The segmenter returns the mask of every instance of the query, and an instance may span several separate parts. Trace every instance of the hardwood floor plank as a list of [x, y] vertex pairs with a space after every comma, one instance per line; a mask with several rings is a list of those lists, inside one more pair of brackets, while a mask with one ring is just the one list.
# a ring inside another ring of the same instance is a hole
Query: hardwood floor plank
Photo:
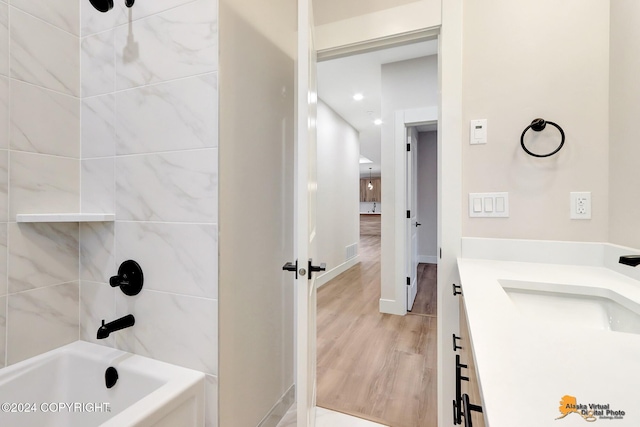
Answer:
[[360, 242], [360, 263], [318, 289], [318, 302], [317, 405], [395, 427], [435, 427], [437, 423], [436, 372], [436, 335], [437, 319], [433, 317], [417, 316], [397, 316], [379, 313], [378, 308], [380, 293], [380, 235], [362, 235]]
[[418, 266], [418, 290], [414, 304], [412, 308], [411, 314], [435, 316], [437, 315], [437, 264], [432, 264], [420, 263]]

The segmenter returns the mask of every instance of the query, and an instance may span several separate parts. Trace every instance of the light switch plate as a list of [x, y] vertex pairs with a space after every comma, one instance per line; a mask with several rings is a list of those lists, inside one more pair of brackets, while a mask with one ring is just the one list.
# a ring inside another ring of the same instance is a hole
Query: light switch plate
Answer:
[[469, 217], [509, 217], [509, 209], [508, 192], [497, 192], [495, 193], [469, 193]]

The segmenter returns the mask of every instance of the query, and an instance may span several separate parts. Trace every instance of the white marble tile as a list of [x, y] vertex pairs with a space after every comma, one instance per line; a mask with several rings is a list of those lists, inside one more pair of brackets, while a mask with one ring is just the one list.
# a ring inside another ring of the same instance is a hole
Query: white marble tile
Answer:
[[10, 145], [11, 149], [76, 158], [80, 158], [80, 103], [78, 98], [36, 86], [16, 80], [11, 81], [11, 94]]
[[4, 76], [9, 76], [9, 6], [5, 3], [0, 3], [0, 74]]
[[0, 298], [0, 368], [5, 366], [6, 346], [6, 306], [7, 298], [8, 297], [4, 296]]
[[93, 7], [89, 1], [80, 1], [81, 17], [81, 36], [84, 37], [115, 28], [116, 26], [127, 22], [129, 14], [133, 13], [133, 8], [129, 9], [125, 6], [124, 1], [114, 1], [114, 6], [112, 10], [106, 13], [100, 12]]
[[68, 158], [21, 152], [11, 152], [10, 159], [10, 176], [9, 219], [14, 220], [17, 213], [55, 213], [78, 212], [80, 207], [80, 160]]
[[108, 93], [115, 91], [115, 58], [114, 31], [107, 31], [95, 35], [83, 38], [81, 42], [81, 48], [82, 52], [81, 61], [82, 71], [81, 75], [82, 97], [98, 95]]
[[94, 223], [86, 223], [80, 224], [80, 280], [108, 283], [110, 277], [117, 274], [117, 267], [115, 261], [115, 226], [113, 222], [98, 222]]
[[[139, 1], [130, 9], [125, 7], [124, 3], [114, 2], [114, 8], [107, 13], [102, 13], [93, 8], [89, 2], [82, 2], [81, 6], [82, 12], [82, 34], [85, 36], [113, 28], [119, 25], [126, 24], [175, 7], [192, 2], [193, 0], [157, 0], [153, 1]], [[214, 3], [216, 0], [209, 0]]]
[[125, 222], [118, 221], [116, 225], [116, 254], [117, 264], [128, 259], [134, 259], [143, 267], [146, 289], [162, 291], [193, 296], [199, 296], [217, 299], [218, 293], [218, 277], [217, 226], [213, 224], [188, 224]]
[[218, 334], [218, 315], [217, 300], [198, 298], [143, 289], [137, 296], [130, 297], [120, 293], [116, 295], [116, 309], [117, 317], [134, 314], [136, 321], [133, 327], [117, 332], [116, 340], [118, 348], [141, 355], [215, 375], [217, 374]]
[[18, 10], [12, 7], [10, 23], [11, 34], [10, 47], [11, 60], [10, 64], [11, 72], [11, 77], [64, 93], [76, 96], [80, 96], [80, 81], [79, 38]]
[[110, 347], [115, 347], [115, 336], [111, 335], [105, 339], [97, 339], [97, 332], [102, 320], [109, 322], [115, 319], [115, 300], [117, 289], [111, 287], [106, 283], [100, 283], [80, 281], [80, 339], [86, 341]]
[[124, 26], [116, 28], [116, 49], [117, 89], [124, 89], [213, 71], [217, 70], [217, 21], [215, 3], [210, 0], [197, 0], [191, 3], [133, 22], [132, 27]]
[[92, 159], [81, 160], [81, 211], [84, 213], [115, 213], [115, 157]]
[[79, 260], [79, 228], [77, 223], [8, 223], [8, 233], [10, 245], [8, 251], [9, 267], [8, 280], [9, 278], [8, 290], [10, 294], [31, 289], [49, 286], [78, 280]]
[[211, 375], [205, 375], [205, 427], [218, 427], [218, 377]]
[[118, 157], [116, 161], [116, 217], [121, 220], [217, 223], [218, 168], [217, 149], [198, 150], [155, 154]]
[[19, 9], [43, 20], [59, 28], [75, 35], [79, 35], [80, 23], [80, 3], [76, 1], [60, 0], [10, 0], [11, 5]]
[[10, 80], [8, 77], [0, 76], [0, 149], [5, 149], [9, 147], [10, 107]]
[[75, 282], [9, 295], [8, 309], [7, 352], [8, 364], [12, 364], [72, 342], [78, 340], [79, 336], [78, 314], [79, 308], [79, 284]]
[[82, 135], [81, 150], [83, 159], [99, 157], [115, 156], [115, 111], [116, 107], [115, 100], [115, 95], [109, 94], [89, 98], [82, 101]]
[[4, 222], [8, 221], [8, 206], [9, 202], [8, 197], [8, 188], [9, 172], [8, 168], [9, 164], [9, 152], [6, 150], [0, 150], [0, 222]]
[[217, 146], [218, 124], [218, 102], [216, 73], [209, 74], [118, 92], [116, 97], [117, 109], [116, 118], [117, 140], [117, 154], [145, 153], [213, 147]]

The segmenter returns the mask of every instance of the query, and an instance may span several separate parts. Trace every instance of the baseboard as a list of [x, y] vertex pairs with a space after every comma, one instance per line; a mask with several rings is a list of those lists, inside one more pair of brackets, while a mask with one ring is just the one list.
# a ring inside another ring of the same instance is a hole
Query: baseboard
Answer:
[[290, 387], [283, 395], [279, 400], [272, 408], [269, 412], [257, 426], [258, 427], [276, 427], [285, 415], [295, 400], [295, 385], [291, 385]]
[[418, 262], [421, 263], [433, 264], [437, 264], [437, 256], [419, 255], [418, 256]]
[[385, 299], [380, 298], [379, 303], [379, 309], [381, 313], [393, 314], [398, 315], [406, 315], [406, 306], [404, 301], [391, 300]]
[[350, 259], [319, 276], [316, 279], [316, 285], [318, 288], [322, 286], [331, 280], [355, 265], [359, 262], [359, 255], [357, 255]]

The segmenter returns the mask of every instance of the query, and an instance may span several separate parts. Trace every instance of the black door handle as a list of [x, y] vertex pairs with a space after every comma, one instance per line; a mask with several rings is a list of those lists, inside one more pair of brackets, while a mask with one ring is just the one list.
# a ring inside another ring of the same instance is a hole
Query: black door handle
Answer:
[[314, 272], [326, 271], [326, 263], [322, 263], [318, 266], [316, 266], [312, 265], [312, 259], [309, 259], [308, 263], [309, 279], [311, 279], [313, 271]]
[[417, 222], [416, 223], [416, 227], [418, 227], [422, 225], [421, 223]]
[[296, 259], [295, 264], [290, 262], [285, 263], [283, 267], [282, 266], [282, 270], [288, 271], [295, 272], [295, 277], [297, 280], [298, 276], [298, 270], [297, 268], [298, 262]]

